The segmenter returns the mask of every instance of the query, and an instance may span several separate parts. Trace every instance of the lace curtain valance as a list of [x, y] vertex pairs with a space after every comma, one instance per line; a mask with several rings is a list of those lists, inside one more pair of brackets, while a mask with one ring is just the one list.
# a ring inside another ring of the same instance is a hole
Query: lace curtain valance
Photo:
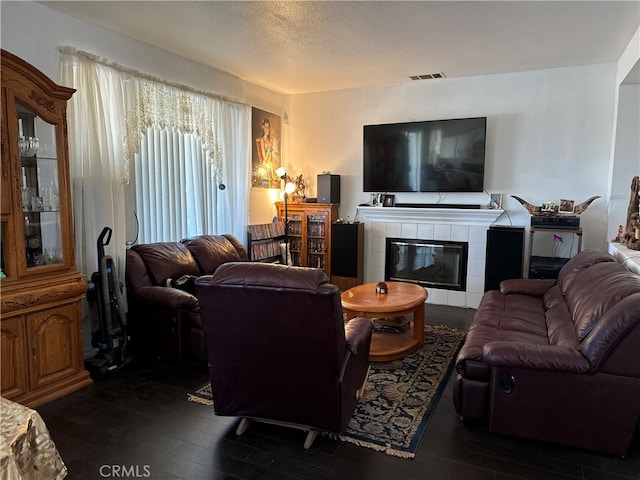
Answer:
[[65, 56], [71, 56], [84, 63], [92, 63], [95, 69], [103, 70], [122, 91], [122, 110], [125, 116], [122, 120], [124, 127], [124, 131], [121, 172], [123, 183], [130, 183], [130, 167], [134, 155], [138, 152], [140, 141], [149, 127], [171, 130], [186, 134], [192, 134], [200, 138], [204, 149], [215, 168], [217, 181], [221, 183], [223, 176], [223, 165], [222, 152], [219, 146], [214, 123], [216, 102], [228, 102], [240, 105], [245, 105], [222, 96], [200, 91], [186, 86], [165, 81], [156, 77], [125, 67], [96, 55], [78, 50], [72, 47], [62, 47], [63, 61]]
[[193, 94], [181, 91], [169, 86], [151, 83], [141, 79], [134, 109], [127, 111], [123, 161], [123, 180], [128, 183], [129, 179], [130, 165], [139, 148], [140, 142], [148, 127], [167, 129], [184, 134], [191, 134], [199, 138], [202, 142], [203, 149], [207, 154], [215, 170], [217, 184], [222, 182], [223, 172], [222, 154], [217, 139], [212, 118], [206, 114], [203, 104], [204, 98], [198, 98]]

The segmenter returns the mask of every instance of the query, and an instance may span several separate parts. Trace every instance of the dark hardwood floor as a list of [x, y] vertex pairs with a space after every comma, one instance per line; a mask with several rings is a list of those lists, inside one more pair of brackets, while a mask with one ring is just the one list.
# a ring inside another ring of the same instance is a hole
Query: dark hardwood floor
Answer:
[[[80, 391], [37, 409], [45, 421], [73, 480], [88, 480], [110, 478], [186, 479], [305, 479], [370, 480], [447, 479], [473, 480], [554, 479], [640, 479], [640, 435], [636, 434], [629, 452], [624, 458], [522, 439], [490, 434], [485, 427], [468, 426], [459, 421], [452, 405], [450, 380], [446, 391], [440, 400], [414, 459], [403, 459], [320, 436], [309, 450], [303, 450], [305, 433], [297, 430], [255, 423], [241, 437], [234, 434], [238, 419], [215, 417], [212, 408], [186, 401], [186, 393], [209, 380], [203, 368], [135, 364]], [[427, 305], [427, 322], [467, 328], [474, 310]]]

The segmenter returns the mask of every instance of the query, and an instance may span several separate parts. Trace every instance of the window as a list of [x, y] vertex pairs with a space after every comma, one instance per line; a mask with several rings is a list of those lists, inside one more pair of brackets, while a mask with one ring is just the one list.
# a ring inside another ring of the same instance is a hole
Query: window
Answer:
[[[89, 274], [97, 269], [96, 239], [106, 225], [113, 229], [113, 237], [109, 250], [117, 262], [117, 270], [123, 275], [126, 241], [135, 237], [125, 219], [133, 215], [128, 209], [134, 205], [140, 225], [138, 242], [173, 241], [192, 235], [230, 233], [241, 239], [245, 233], [249, 189], [251, 130], [249, 106], [211, 94], [168, 83], [87, 53], [64, 46], [61, 59], [61, 82], [77, 90], [69, 103], [68, 115], [70, 156], [76, 244], [76, 263], [81, 271]], [[124, 199], [132, 189], [134, 199]]]

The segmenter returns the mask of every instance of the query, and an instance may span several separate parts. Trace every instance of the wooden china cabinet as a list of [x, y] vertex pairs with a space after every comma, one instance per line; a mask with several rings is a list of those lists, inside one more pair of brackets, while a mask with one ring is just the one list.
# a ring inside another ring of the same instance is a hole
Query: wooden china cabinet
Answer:
[[1, 198], [0, 211], [1, 233], [0, 324], [1, 396], [31, 407], [35, 407], [84, 387], [92, 382], [83, 365], [83, 350], [81, 326], [82, 303], [87, 287], [83, 275], [75, 269], [66, 118], [67, 102], [76, 90], [57, 85], [35, 68], [11, 53], [1, 50]]

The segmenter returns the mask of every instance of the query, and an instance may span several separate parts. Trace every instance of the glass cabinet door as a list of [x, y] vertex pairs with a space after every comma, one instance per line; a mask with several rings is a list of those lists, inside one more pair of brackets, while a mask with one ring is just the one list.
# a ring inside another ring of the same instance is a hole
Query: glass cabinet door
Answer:
[[325, 243], [326, 237], [326, 224], [327, 216], [322, 214], [313, 214], [307, 215], [307, 266], [323, 269], [325, 268], [325, 257], [326, 247]]
[[292, 264], [295, 266], [302, 266], [302, 233], [303, 229], [302, 224], [303, 218], [301, 213], [288, 213], [288, 226], [287, 233], [289, 244], [289, 251], [291, 256]]
[[25, 257], [27, 268], [63, 263], [63, 257], [58, 166], [56, 138], [56, 126], [45, 121], [20, 102], [16, 103], [18, 130], [18, 148], [20, 157], [21, 207], [24, 230]]

